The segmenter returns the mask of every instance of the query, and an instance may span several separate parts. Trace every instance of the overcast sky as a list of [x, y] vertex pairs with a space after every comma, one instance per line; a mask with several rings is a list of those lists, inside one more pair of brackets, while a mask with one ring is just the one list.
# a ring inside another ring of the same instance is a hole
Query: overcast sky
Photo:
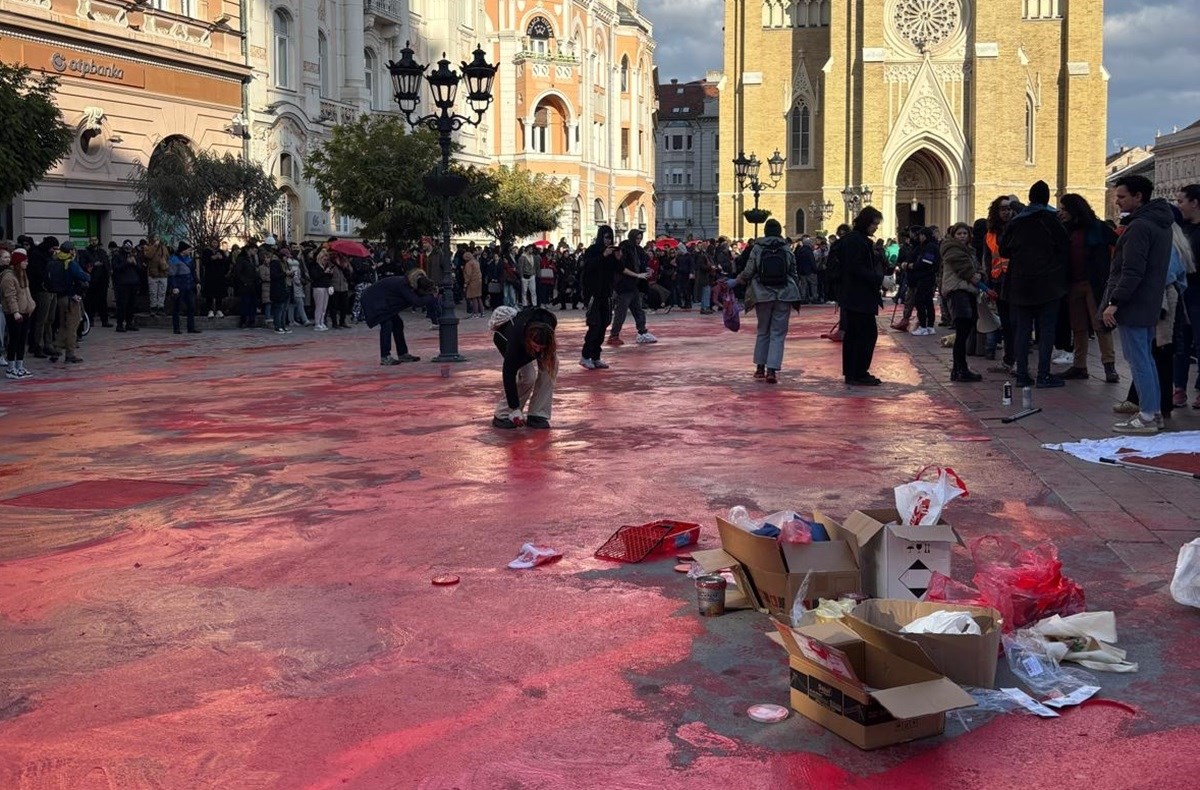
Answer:
[[[1106, 0], [1105, 65], [1112, 76], [1109, 86], [1108, 149], [1113, 150], [1117, 139], [1126, 146], [1152, 144], [1156, 131], [1166, 133], [1200, 119], [1200, 47], [1196, 43], [1197, 26], [1200, 21], [1200, 0]], [[657, 43], [656, 59], [661, 81], [677, 78], [684, 81], [702, 78], [707, 69], [722, 69], [722, 0], [642, 0], [639, 7], [653, 21]]]

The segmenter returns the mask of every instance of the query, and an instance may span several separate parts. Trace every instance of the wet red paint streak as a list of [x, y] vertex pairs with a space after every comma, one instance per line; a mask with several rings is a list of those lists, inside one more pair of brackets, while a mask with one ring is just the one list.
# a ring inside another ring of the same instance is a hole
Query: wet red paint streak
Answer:
[[[105, 365], [12, 389], [14, 419], [0, 421], [6, 455], [0, 495], [45, 491], [89, 478], [206, 485], [168, 498], [130, 499], [128, 509], [87, 513], [5, 507], [0, 538], [0, 788], [117, 787], [419, 788], [832, 788], [1181, 787], [1197, 773], [1196, 637], [1156, 573], [1128, 573], [1099, 558], [1107, 549], [996, 444], [946, 441], [988, 432], [929, 385], [888, 338], [882, 338], [874, 372], [892, 383], [871, 394], [846, 390], [839, 381], [840, 347], [812, 337], [831, 323], [828, 310], [805, 310], [795, 324], [779, 386], [771, 390], [751, 378], [752, 331], [733, 336], [695, 315], [650, 318], [660, 344], [606, 352], [612, 371], [589, 372], [572, 367], [583, 324], [573, 313], [562, 322], [563, 366], [551, 432], [496, 432], [487, 425], [500, 388], [497, 355], [481, 322], [463, 322], [463, 350], [472, 360], [444, 380], [432, 364], [379, 368], [374, 334], [362, 331], [290, 338], [212, 332]], [[1123, 643], [1143, 665], [1138, 677], [1104, 678], [1105, 696], [1138, 709], [1092, 704], [1050, 723], [1013, 714], [964, 734], [952, 720], [946, 737], [867, 754], [799, 717], [764, 726], [744, 716], [752, 702], [786, 703], [787, 665], [756, 614], [699, 619], [692, 584], [663, 562], [614, 566], [591, 555], [619, 526], [671, 518], [704, 524], [699, 548], [714, 548], [713, 515], [739, 503], [760, 511], [817, 507], [835, 516], [888, 501], [891, 487], [929, 461], [951, 466], [967, 480], [972, 497], [952, 506], [951, 519], [966, 539], [991, 532], [1059, 543], [1069, 572], [1098, 604], [1117, 608]], [[525, 541], [551, 546], [565, 554], [559, 563], [522, 572], [504, 568]], [[92, 334], [88, 361], [136, 347], [128, 337]], [[419, 326], [408, 331], [413, 352], [427, 357], [437, 341]], [[430, 584], [441, 574], [460, 577], [453, 587]], [[86, 396], [88, 411], [63, 407]]]

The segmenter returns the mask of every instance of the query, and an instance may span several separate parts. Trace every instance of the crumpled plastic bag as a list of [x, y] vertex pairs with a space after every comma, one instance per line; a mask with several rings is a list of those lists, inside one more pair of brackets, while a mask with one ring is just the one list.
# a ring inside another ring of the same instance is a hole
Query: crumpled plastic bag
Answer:
[[[951, 469], [931, 465], [922, 468], [913, 481], [894, 488], [895, 503], [903, 524], [911, 526], [927, 526], [937, 524], [943, 509], [947, 503], [960, 496], [969, 496], [965, 482]], [[936, 479], [928, 480], [924, 479], [927, 472], [932, 470], [936, 472]]]
[[813, 542], [813, 536], [811, 527], [809, 522], [801, 518], [798, 517], [784, 521], [781, 527], [781, 532], [779, 536], [779, 542], [784, 543], [809, 544]]
[[561, 559], [562, 553], [552, 548], [544, 546], [539, 546], [529, 543], [522, 545], [517, 557], [506, 565], [511, 569], [527, 569]]
[[1126, 660], [1126, 651], [1115, 646], [1117, 639], [1114, 613], [1110, 611], [1097, 612], [1086, 612], [1066, 617], [1055, 615], [1033, 625], [1028, 631], [1041, 637], [1046, 641], [1047, 650], [1058, 662], [1071, 661], [1092, 670], [1119, 673], [1129, 673], [1138, 671], [1138, 664]]
[[917, 619], [902, 627], [901, 633], [918, 634], [956, 634], [981, 635], [982, 631], [973, 617], [968, 612], [938, 611]]
[[1011, 670], [1028, 689], [1045, 698], [1066, 697], [1085, 688], [1096, 686], [1094, 676], [1082, 670], [1063, 668], [1048, 648], [1044, 638], [1028, 630], [1022, 630], [1009, 634], [1003, 634], [1002, 639], [1003, 649]]
[[723, 322], [726, 329], [733, 332], [738, 332], [740, 329], [742, 306], [734, 293], [733, 289], [726, 289], [722, 296], [723, 314]]
[[1176, 569], [1170, 588], [1173, 599], [1181, 604], [1194, 607], [1200, 607], [1200, 538], [1196, 538], [1180, 548]]
[[1001, 613], [1005, 633], [1023, 627], [1055, 614], [1066, 615], [1078, 614], [1086, 609], [1083, 588], [1062, 574], [1062, 564], [1053, 543], [1044, 542], [1029, 549], [998, 535], [987, 535], [969, 542], [968, 546], [975, 564], [974, 588], [935, 572], [923, 600], [992, 607]]

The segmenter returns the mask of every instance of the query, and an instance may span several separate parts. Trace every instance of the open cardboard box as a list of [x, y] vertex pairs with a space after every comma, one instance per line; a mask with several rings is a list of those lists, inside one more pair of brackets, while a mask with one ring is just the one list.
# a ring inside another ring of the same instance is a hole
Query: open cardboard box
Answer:
[[831, 540], [804, 544], [779, 543], [776, 539], [753, 535], [722, 518], [716, 518], [723, 549], [693, 552], [693, 559], [708, 573], [732, 569], [741, 591], [727, 591], [727, 608], [753, 608], [788, 617], [807, 575], [810, 582], [804, 599], [838, 599], [842, 594], [860, 592], [861, 578], [855, 542], [836, 523], [815, 512], [812, 519], [824, 525]]
[[869, 750], [939, 734], [944, 730], [946, 711], [976, 705], [971, 696], [937, 670], [933, 662], [917, 644], [857, 619], [838, 623], [820, 624], [795, 629], [775, 620], [778, 633], [768, 634], [789, 651], [791, 704], [796, 711], [863, 749]]
[[894, 509], [854, 511], [839, 527], [840, 531], [854, 541], [862, 568], [864, 591], [869, 597], [917, 601], [923, 596], [935, 571], [951, 576], [951, 551], [961, 541], [952, 527], [944, 521], [928, 526], [908, 526], [900, 524], [900, 513]]
[[993, 689], [1000, 645], [1002, 621], [1000, 613], [993, 608], [930, 602], [919, 602], [900, 600], [876, 599], [860, 603], [849, 616], [896, 635], [913, 620], [941, 611], [965, 612], [971, 615], [982, 631], [981, 635], [959, 634], [900, 634], [903, 638], [915, 642], [930, 658], [938, 670], [958, 684]]

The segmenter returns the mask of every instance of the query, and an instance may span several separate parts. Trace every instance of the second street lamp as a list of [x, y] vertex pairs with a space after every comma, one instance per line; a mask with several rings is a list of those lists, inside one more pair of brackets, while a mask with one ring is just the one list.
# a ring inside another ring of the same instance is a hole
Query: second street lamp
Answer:
[[782, 177], [786, 162], [777, 149], [767, 161], [771, 180], [768, 185], [759, 179], [759, 173], [762, 163], [753, 152], [748, 159], [743, 151], [732, 161], [738, 185], [738, 192], [744, 192], [748, 187], [754, 195], [754, 208], [743, 213], [744, 218], [754, 224], [754, 236], [758, 237], [758, 225], [764, 222], [770, 216], [770, 212], [759, 209], [760, 194], [763, 190], [774, 188]]
[[[452, 134], [466, 125], [478, 126], [492, 101], [492, 88], [497, 66], [487, 63], [482, 46], [477, 46], [471, 63], [461, 62], [460, 67], [461, 75], [450, 67], [450, 62], [444, 54], [434, 71], [426, 75], [427, 66], [416, 62], [410, 45], [407, 41], [399, 62], [389, 62], [388, 67], [393, 83], [394, 97], [408, 124], [414, 128], [423, 126], [437, 133], [441, 157], [439, 168], [425, 177], [426, 190], [442, 199], [442, 280], [440, 284], [441, 312], [439, 319], [439, 353], [433, 362], [458, 362], [466, 360], [458, 351], [458, 320], [454, 299], [454, 276], [450, 243], [451, 228], [450, 201], [464, 192], [468, 184], [466, 178], [450, 172]], [[420, 102], [420, 91], [422, 80], [428, 83], [436, 112], [417, 117], [413, 117]], [[460, 115], [452, 112], [460, 81], [466, 80], [467, 100], [473, 115]]]

